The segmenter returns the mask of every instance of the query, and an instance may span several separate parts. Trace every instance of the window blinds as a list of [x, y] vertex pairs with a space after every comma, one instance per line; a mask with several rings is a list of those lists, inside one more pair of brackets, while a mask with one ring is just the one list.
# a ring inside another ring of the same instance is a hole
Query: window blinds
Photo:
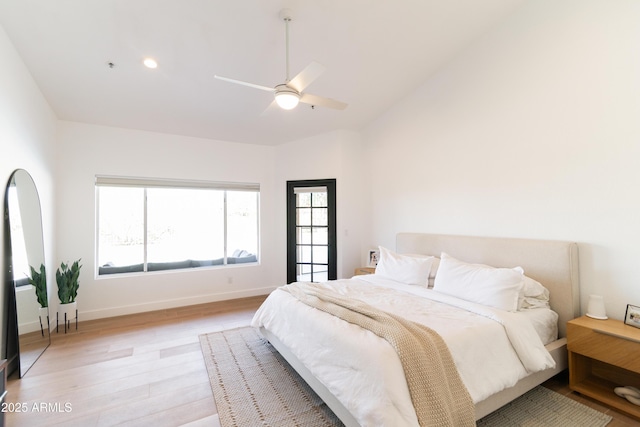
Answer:
[[174, 188], [193, 189], [197, 188], [206, 189], [242, 191], [251, 191], [260, 192], [260, 183], [254, 183], [228, 182], [189, 180], [154, 178], [126, 177], [110, 176], [99, 175], [95, 177], [95, 185], [112, 187], [116, 186], [121, 187], [154, 188]]

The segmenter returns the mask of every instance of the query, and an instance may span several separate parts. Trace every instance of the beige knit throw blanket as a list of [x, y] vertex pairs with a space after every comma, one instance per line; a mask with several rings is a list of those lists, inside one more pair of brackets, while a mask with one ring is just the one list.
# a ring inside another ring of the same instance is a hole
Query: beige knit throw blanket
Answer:
[[331, 314], [374, 333], [389, 342], [398, 354], [404, 371], [410, 394], [420, 426], [432, 426], [436, 427], [451, 426], [475, 426], [475, 412], [472, 400], [460, 377], [444, 340], [432, 329], [395, 315], [378, 310], [359, 300], [346, 298], [311, 283], [296, 282], [278, 289], [286, 291], [307, 305]]

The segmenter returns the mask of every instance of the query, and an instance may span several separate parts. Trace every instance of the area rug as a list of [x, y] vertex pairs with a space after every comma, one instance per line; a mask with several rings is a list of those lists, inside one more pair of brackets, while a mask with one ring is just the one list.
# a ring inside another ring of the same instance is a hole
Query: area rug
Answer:
[[220, 420], [222, 427], [268, 426], [277, 427], [300, 426], [344, 426], [337, 417], [282, 357], [259, 333], [255, 328], [245, 327], [200, 336], [201, 346]]
[[[279, 427], [308, 426], [344, 426], [341, 422], [280, 355], [260, 334], [255, 328], [247, 327], [201, 335], [200, 342], [213, 393], [222, 427], [268, 426]], [[497, 411], [480, 420], [477, 425], [483, 427], [539, 426], [586, 427], [604, 427], [611, 421], [611, 417], [543, 387], [539, 386]]]
[[607, 425], [613, 418], [542, 386], [538, 386], [515, 400], [483, 418], [477, 422], [477, 427], [510, 427], [521, 426], [534, 427], [541, 426], [584, 427], [602, 427]]

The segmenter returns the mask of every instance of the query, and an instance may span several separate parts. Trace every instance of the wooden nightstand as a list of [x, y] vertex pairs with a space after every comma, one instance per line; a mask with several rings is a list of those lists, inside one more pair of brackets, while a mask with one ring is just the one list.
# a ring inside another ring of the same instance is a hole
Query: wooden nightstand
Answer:
[[374, 274], [375, 272], [375, 267], [360, 267], [355, 269], [354, 275], [361, 275]]
[[612, 319], [604, 320], [597, 320], [584, 316], [568, 322], [567, 327], [568, 355], [569, 359], [570, 387], [573, 390], [640, 419], [640, 408], [614, 393], [614, 388], [621, 386], [632, 386], [640, 388], [640, 329], [625, 324], [621, 321]]

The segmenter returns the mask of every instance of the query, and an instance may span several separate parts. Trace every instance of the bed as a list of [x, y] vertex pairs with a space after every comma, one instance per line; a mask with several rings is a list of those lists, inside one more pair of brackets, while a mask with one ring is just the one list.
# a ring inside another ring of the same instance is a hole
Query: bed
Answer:
[[[308, 311], [313, 309], [299, 302], [293, 302], [280, 290], [275, 290], [256, 314], [252, 322], [347, 426], [372, 425], [418, 425], [412, 415], [402, 371], [398, 374], [399, 361], [387, 362], [391, 358], [382, 347], [373, 350], [374, 341], [383, 339], [368, 337], [369, 331], [353, 332], [358, 328], [326, 313], [319, 313], [320, 320], [302, 316], [297, 310]], [[442, 235], [415, 233], [399, 233], [396, 238], [395, 252], [402, 254], [418, 254], [439, 257], [444, 253], [454, 259], [497, 267], [521, 267], [528, 277], [543, 284], [550, 294], [550, 307], [557, 315], [557, 337], [546, 344], [544, 353], [553, 359], [551, 366], [532, 373], [513, 371], [518, 378], [506, 387], [486, 395], [487, 391], [477, 384], [468, 386], [474, 400], [475, 419], [480, 419], [567, 368], [566, 335], [566, 322], [580, 315], [577, 244], [569, 242]], [[394, 283], [375, 283], [386, 278], [374, 275], [323, 284], [339, 292], [348, 288], [368, 298], [397, 298], [386, 295], [387, 287], [394, 288]], [[413, 286], [411, 291], [417, 293], [408, 299], [398, 296], [398, 303], [410, 306], [424, 291]], [[388, 393], [393, 395], [386, 409], [378, 404], [388, 398], [379, 399], [377, 393]], [[367, 361], [363, 362], [351, 353], [360, 353], [363, 348]], [[476, 358], [476, 346], [481, 347], [477, 341], [472, 347]], [[297, 344], [309, 338], [308, 344]], [[461, 377], [469, 372], [461, 369]], [[472, 337], [464, 339], [473, 344]], [[279, 299], [286, 302], [271, 301]]]

